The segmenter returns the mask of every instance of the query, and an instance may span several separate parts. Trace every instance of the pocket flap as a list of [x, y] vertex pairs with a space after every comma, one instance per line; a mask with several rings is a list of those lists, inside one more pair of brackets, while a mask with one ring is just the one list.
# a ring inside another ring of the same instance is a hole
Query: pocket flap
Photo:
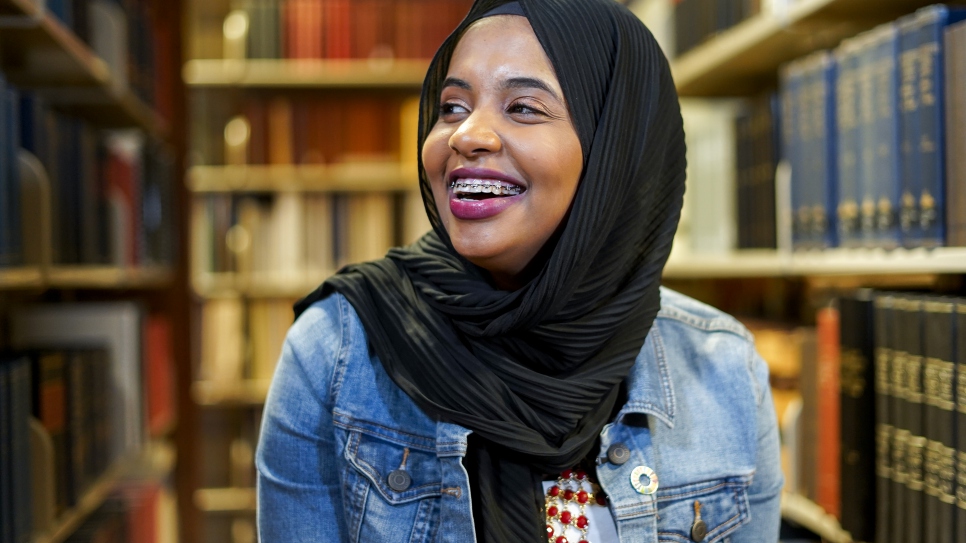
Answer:
[[[377, 489], [384, 499], [393, 504], [407, 502], [427, 497], [440, 496], [442, 478], [440, 461], [435, 452], [415, 447], [409, 444], [394, 441], [384, 436], [376, 436], [357, 430], [350, 432], [345, 452], [346, 460]], [[409, 477], [409, 484], [403, 489], [395, 490], [389, 483], [390, 474], [397, 470], [404, 470]]]
[[696, 503], [700, 510], [700, 519], [704, 522], [707, 533], [701, 543], [712, 543], [721, 540], [736, 529], [750, 520], [747, 490], [751, 480], [747, 477], [734, 477], [658, 490], [658, 541], [671, 541], [685, 543], [692, 543], [691, 532], [696, 520]]

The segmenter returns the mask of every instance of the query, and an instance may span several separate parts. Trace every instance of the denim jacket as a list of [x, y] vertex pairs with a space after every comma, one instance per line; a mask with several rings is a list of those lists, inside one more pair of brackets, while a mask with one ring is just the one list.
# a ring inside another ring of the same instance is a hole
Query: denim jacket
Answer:
[[[368, 347], [364, 328], [349, 302], [338, 293], [314, 304], [300, 316], [289, 332], [265, 407], [257, 455], [258, 531], [262, 543], [325, 542], [420, 542], [463, 543], [475, 541], [468, 476], [462, 462], [470, 429], [431, 419], [392, 381]], [[627, 379], [628, 400], [613, 421], [602, 428], [597, 478], [608, 496], [621, 543], [690, 542], [696, 501], [707, 530], [704, 542], [774, 542], [778, 539], [780, 491], [783, 481], [780, 469], [778, 434], [765, 363], [755, 352], [750, 333], [733, 318], [678, 293], [663, 288], [661, 310]], [[657, 492], [641, 494], [631, 484], [631, 473], [639, 466], [650, 467], [659, 479]], [[619, 464], [607, 461], [607, 450], [618, 443], [630, 450], [630, 459]], [[402, 467], [412, 479], [406, 488], [388, 483], [389, 474]]]

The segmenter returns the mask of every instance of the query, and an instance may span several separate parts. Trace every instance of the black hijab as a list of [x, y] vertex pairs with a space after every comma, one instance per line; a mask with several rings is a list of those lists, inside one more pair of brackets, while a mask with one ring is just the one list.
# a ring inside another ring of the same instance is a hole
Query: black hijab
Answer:
[[[541, 269], [524, 287], [512, 292], [498, 290], [489, 282], [487, 273], [456, 254], [439, 217], [430, 185], [420, 159], [420, 188], [433, 230], [411, 246], [391, 250], [385, 259], [344, 268], [296, 306], [296, 314], [334, 291], [342, 293], [356, 310], [366, 330], [371, 347], [394, 382], [430, 416], [472, 429], [476, 471], [470, 474], [478, 533], [485, 542], [546, 541], [539, 481], [543, 475], [569, 468], [586, 456], [614, 410], [620, 386], [637, 357], [660, 306], [659, 283], [679, 217], [684, 189], [685, 151], [681, 114], [668, 63], [652, 35], [634, 15], [612, 0], [518, 0], [557, 74], [582, 148], [584, 168], [573, 206]], [[440, 92], [455, 45], [467, 26], [505, 4], [507, 0], [477, 0], [466, 18], [440, 48], [430, 66], [422, 91], [419, 130], [419, 150], [437, 119]]]

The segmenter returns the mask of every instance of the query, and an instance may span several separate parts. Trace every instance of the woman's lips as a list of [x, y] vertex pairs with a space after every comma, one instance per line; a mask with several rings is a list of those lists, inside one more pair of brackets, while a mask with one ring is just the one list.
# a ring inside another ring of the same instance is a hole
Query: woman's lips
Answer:
[[[489, 218], [498, 214], [521, 199], [526, 190], [524, 184], [518, 180], [494, 170], [479, 168], [459, 168], [450, 173], [448, 189], [450, 209], [454, 217], [464, 220], [477, 220]], [[494, 195], [478, 199], [461, 197], [456, 190], [456, 184], [460, 184], [460, 194], [479, 193], [489, 193]], [[504, 195], [502, 195], [513, 190], [520, 190], [520, 194]], [[487, 186], [482, 190], [468, 190], [467, 187], [476, 188], [481, 188], [482, 184]]]

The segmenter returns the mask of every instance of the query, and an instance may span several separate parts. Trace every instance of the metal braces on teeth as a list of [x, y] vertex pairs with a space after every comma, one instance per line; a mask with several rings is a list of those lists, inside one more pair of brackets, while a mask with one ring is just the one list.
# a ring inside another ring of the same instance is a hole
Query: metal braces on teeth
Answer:
[[520, 193], [521, 189], [515, 186], [511, 187], [503, 185], [499, 183], [493, 183], [485, 181], [482, 183], [464, 183], [457, 181], [451, 182], [451, 188], [459, 192], [468, 193], [490, 193], [496, 195], [516, 195]]

